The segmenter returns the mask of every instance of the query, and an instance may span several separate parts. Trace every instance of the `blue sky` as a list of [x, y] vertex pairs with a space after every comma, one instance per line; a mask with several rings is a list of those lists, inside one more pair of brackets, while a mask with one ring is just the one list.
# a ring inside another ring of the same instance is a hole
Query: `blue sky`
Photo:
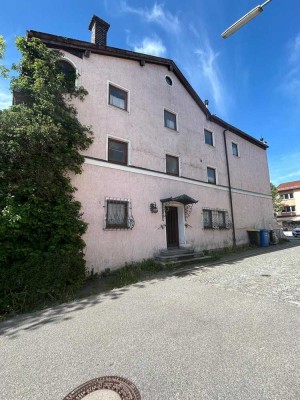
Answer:
[[[30, 29], [90, 41], [89, 21], [94, 13], [111, 25], [108, 35], [108, 46], [138, 51], [173, 59], [202, 99], [209, 99], [209, 109], [213, 113], [258, 139], [262, 137], [269, 143], [268, 155], [271, 181], [276, 184], [300, 179], [300, 26], [299, 22], [300, 8], [300, 0], [273, 0], [264, 9], [263, 13], [226, 40], [221, 38], [221, 33], [236, 20], [264, 0], [188, 0], [184, 2], [177, 0], [167, 0], [163, 2], [150, 0], [139, 1], [135, 0], [29, 0], [25, 2], [18, 0], [3, 0], [1, 5], [0, 32], [6, 40], [7, 48], [4, 63], [8, 66], [19, 59], [19, 55], [14, 46], [15, 37], [26, 33]], [[9, 83], [0, 79], [0, 109], [10, 105]]]

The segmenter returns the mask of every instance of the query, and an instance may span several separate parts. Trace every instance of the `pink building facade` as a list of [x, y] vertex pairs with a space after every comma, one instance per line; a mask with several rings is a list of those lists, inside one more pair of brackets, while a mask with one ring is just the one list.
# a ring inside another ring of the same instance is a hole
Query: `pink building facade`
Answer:
[[78, 76], [76, 84], [85, 88], [88, 92], [85, 101], [76, 103], [80, 122], [92, 127], [95, 143], [84, 153], [85, 161], [82, 174], [73, 177], [73, 184], [77, 189], [76, 196], [82, 205], [83, 217], [89, 226], [85, 237], [87, 267], [97, 272], [109, 268], [117, 268], [127, 263], [153, 257], [162, 248], [192, 248], [197, 251], [248, 243], [247, 228], [270, 228], [274, 223], [266, 149], [266, 145], [211, 114], [172, 60], [127, 51], [106, 46], [106, 35], [109, 25], [97, 17], [93, 17], [90, 27], [92, 31], [92, 43], [29, 31], [28, 37], [38, 37], [50, 47], [60, 49], [67, 63], [77, 70]]

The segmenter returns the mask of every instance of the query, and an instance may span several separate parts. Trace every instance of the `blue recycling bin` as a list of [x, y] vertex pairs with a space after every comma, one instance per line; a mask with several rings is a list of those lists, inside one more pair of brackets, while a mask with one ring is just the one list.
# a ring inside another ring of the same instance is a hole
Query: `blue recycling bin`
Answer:
[[260, 232], [260, 246], [263, 247], [268, 247], [269, 245], [269, 231], [266, 229], [261, 229]]

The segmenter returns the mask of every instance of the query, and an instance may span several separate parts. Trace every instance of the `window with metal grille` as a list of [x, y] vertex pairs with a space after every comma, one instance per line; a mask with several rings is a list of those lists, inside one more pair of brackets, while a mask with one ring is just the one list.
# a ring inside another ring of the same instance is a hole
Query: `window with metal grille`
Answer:
[[128, 93], [125, 91], [110, 84], [109, 87], [109, 104], [121, 109], [126, 110], [127, 112], [128, 106]]
[[132, 213], [132, 208], [131, 201], [128, 199], [110, 198], [106, 198], [106, 203], [105, 201], [106, 207], [105, 220], [104, 229], [111, 230], [122, 230], [133, 229], [135, 222]]
[[225, 229], [226, 227], [226, 212], [224, 211], [220, 211], [216, 212], [218, 213], [218, 225], [219, 229]]
[[106, 228], [128, 228], [128, 202], [122, 201], [112, 200], [108, 200], [107, 203]]
[[205, 209], [202, 210], [203, 216], [203, 228], [206, 229], [229, 229], [231, 226], [231, 222], [229, 219], [229, 215], [227, 210], [205, 208]]
[[210, 210], [203, 210], [203, 220], [204, 228], [209, 229], [209, 228], [213, 228], [212, 221], [212, 211]]

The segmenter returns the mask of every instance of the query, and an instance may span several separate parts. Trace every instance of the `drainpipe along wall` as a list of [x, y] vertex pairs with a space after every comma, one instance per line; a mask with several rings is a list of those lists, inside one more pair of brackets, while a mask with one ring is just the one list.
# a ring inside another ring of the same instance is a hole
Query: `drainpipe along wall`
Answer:
[[227, 174], [228, 178], [229, 194], [230, 205], [232, 221], [232, 233], [233, 243], [233, 247], [236, 247], [236, 236], [235, 229], [234, 216], [233, 207], [232, 192], [230, 176], [230, 171], [229, 167], [228, 154], [227, 144], [226, 135], [227, 130], [226, 129], [223, 131], [224, 143], [226, 160]]

